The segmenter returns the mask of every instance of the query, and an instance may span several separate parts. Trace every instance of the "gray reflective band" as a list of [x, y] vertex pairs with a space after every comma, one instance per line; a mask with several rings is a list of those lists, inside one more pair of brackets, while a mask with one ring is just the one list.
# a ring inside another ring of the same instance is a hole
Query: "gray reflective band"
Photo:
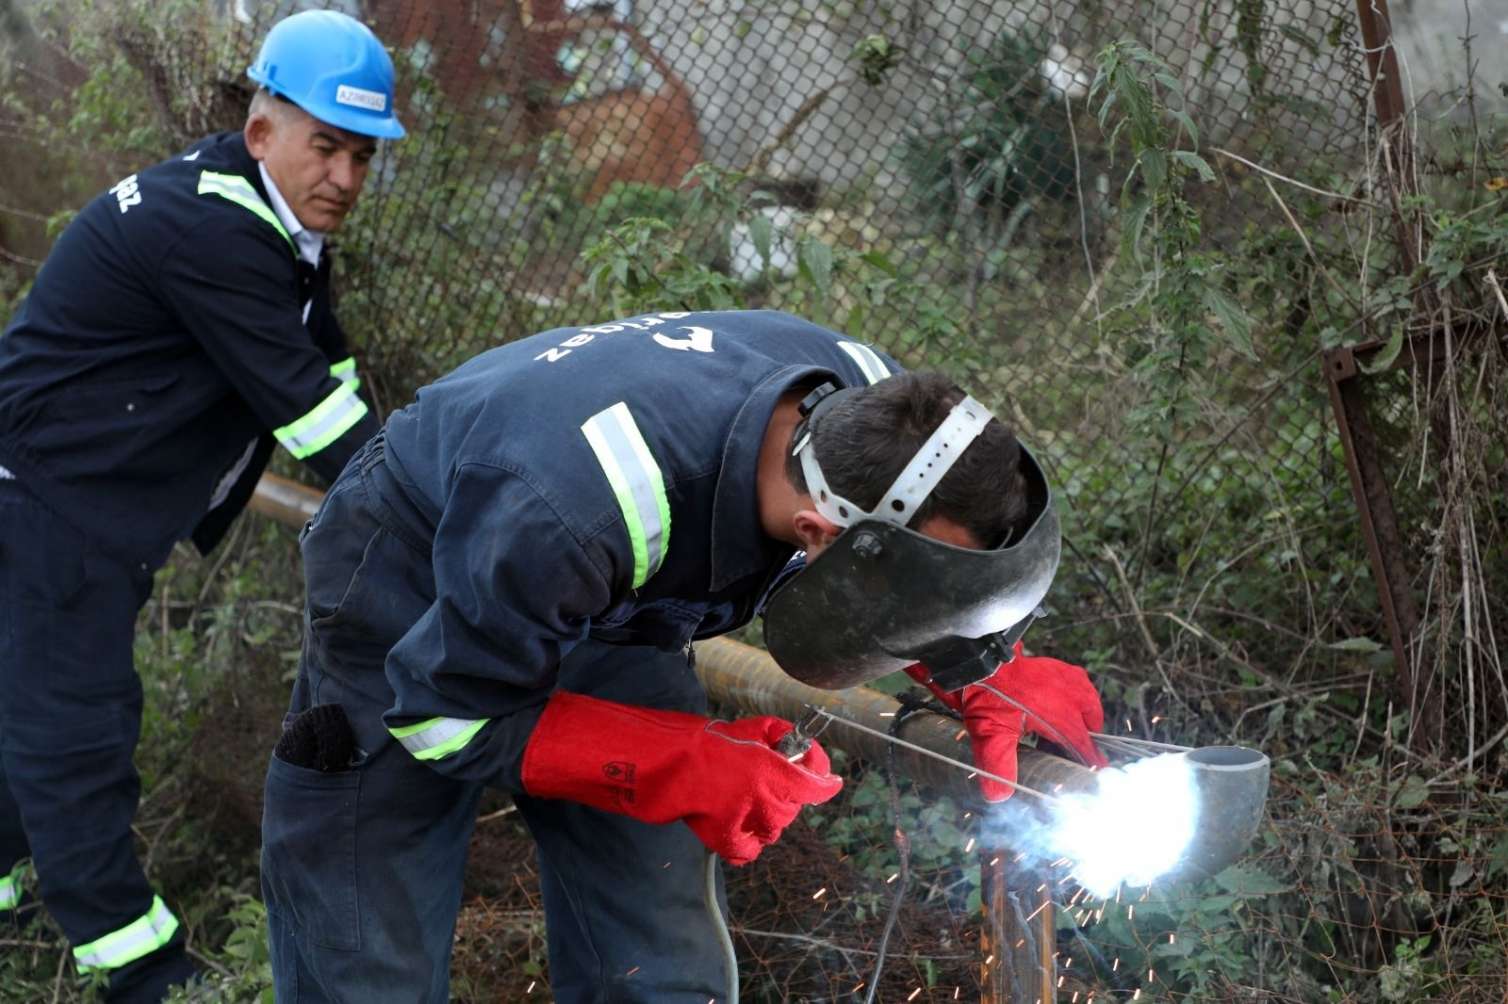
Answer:
[[21, 886], [16, 873], [12, 873], [0, 879], [0, 910], [9, 910], [14, 908], [19, 904], [21, 896]]
[[80, 971], [119, 968], [167, 944], [180, 925], [177, 919], [158, 896], [154, 896], [152, 905], [148, 913], [122, 928], [86, 944], [75, 947], [73, 953]]
[[274, 431], [275, 438], [297, 459], [303, 460], [328, 446], [356, 424], [367, 412], [367, 404], [356, 394], [360, 382], [353, 378], [343, 382], [312, 410], [293, 422]]
[[633, 552], [632, 589], [638, 589], [658, 570], [668, 549], [671, 521], [663, 476], [625, 403], [620, 402], [588, 419], [581, 428], [609, 482], [620, 507]]
[[437, 717], [411, 725], [388, 730], [412, 756], [420, 760], [433, 760], [442, 759], [453, 754], [466, 746], [490, 719], [473, 720]]
[[273, 211], [260, 196], [250, 182], [240, 176], [203, 170], [199, 179], [197, 194], [215, 194], [247, 209], [271, 225], [289, 243], [290, 249], [297, 253], [292, 237]]
[[839, 347], [852, 358], [863, 372], [868, 383], [872, 385], [892, 375], [887, 365], [872, 349], [861, 343], [850, 341], [839, 341]]

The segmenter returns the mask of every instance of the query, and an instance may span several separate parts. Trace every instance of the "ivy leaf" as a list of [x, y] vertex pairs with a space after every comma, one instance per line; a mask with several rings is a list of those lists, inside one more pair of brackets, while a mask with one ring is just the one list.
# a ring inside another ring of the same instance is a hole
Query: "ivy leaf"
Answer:
[[1216, 286], [1205, 286], [1202, 298], [1205, 308], [1216, 317], [1226, 332], [1231, 336], [1232, 342], [1237, 351], [1254, 361], [1258, 358], [1253, 346], [1252, 337], [1252, 319], [1237, 302]]
[[749, 235], [761, 263], [761, 268], [769, 268], [771, 259], [772, 224], [769, 217], [763, 213], [757, 213], [749, 220], [748, 227]]
[[1429, 788], [1425, 780], [1415, 775], [1410, 775], [1405, 781], [1400, 789], [1395, 802], [1395, 806], [1400, 809], [1413, 809], [1422, 804], [1429, 796]]
[[1390, 367], [1400, 354], [1403, 343], [1404, 329], [1402, 324], [1395, 324], [1385, 346], [1367, 362], [1358, 361], [1359, 368], [1364, 374], [1373, 375], [1384, 372]]
[[1489, 855], [1486, 869], [1487, 875], [1491, 877], [1497, 874], [1508, 874], [1508, 835], [1504, 835], [1496, 842]]
[[1382, 650], [1383, 646], [1374, 640], [1366, 637], [1354, 637], [1331, 643], [1325, 646], [1334, 650], [1371, 654]]
[[1201, 179], [1206, 182], [1214, 182], [1215, 174], [1207, 161], [1195, 152], [1184, 150], [1177, 150], [1172, 152], [1172, 156], [1181, 163], [1197, 172]]
[[1214, 877], [1216, 883], [1231, 893], [1242, 898], [1280, 893], [1287, 891], [1290, 887], [1255, 866], [1238, 864], [1227, 867]]
[[799, 269], [812, 283], [821, 297], [825, 299], [829, 296], [832, 283], [833, 262], [832, 251], [826, 244], [814, 238], [805, 238], [799, 246], [798, 265]]

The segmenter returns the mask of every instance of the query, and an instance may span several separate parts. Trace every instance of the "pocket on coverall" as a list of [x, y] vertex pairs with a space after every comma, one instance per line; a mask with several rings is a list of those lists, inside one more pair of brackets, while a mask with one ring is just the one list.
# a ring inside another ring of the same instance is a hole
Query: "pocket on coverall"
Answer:
[[360, 947], [360, 933], [356, 846], [357, 808], [361, 784], [361, 770], [327, 773], [291, 765], [273, 755], [268, 774], [264, 831], [265, 874], [273, 902], [268, 905], [293, 921], [311, 944], [339, 951], [357, 951]]

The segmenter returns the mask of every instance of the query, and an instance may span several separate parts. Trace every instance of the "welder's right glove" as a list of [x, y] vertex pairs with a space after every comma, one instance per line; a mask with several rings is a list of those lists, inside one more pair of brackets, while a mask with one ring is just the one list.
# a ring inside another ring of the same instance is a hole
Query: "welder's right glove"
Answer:
[[752, 862], [766, 845], [773, 843], [804, 805], [824, 803], [841, 789], [842, 780], [831, 773], [828, 755], [814, 742], [794, 763], [772, 748], [794, 726], [766, 715], [728, 722], [682, 712], [648, 709], [557, 690], [550, 699], [526, 747], [521, 767], [524, 790], [534, 797], [570, 800], [654, 824], [683, 820], [707, 847], [734, 865]]

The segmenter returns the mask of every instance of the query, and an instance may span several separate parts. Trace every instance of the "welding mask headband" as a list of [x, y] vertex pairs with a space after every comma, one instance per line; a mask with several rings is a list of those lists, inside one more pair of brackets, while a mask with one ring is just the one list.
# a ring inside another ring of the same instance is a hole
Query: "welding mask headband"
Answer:
[[806, 684], [826, 689], [841, 689], [869, 682], [918, 661], [926, 663], [938, 682], [949, 691], [986, 678], [1003, 661], [1035, 615], [1055, 576], [1061, 549], [1060, 525], [1044, 474], [1029, 450], [1022, 446], [1020, 469], [1028, 488], [1027, 529], [999, 548], [983, 550], [955, 547], [889, 521], [866, 517], [853, 522], [815, 559], [779, 587], [765, 606], [765, 642], [772, 656], [789, 675]]

